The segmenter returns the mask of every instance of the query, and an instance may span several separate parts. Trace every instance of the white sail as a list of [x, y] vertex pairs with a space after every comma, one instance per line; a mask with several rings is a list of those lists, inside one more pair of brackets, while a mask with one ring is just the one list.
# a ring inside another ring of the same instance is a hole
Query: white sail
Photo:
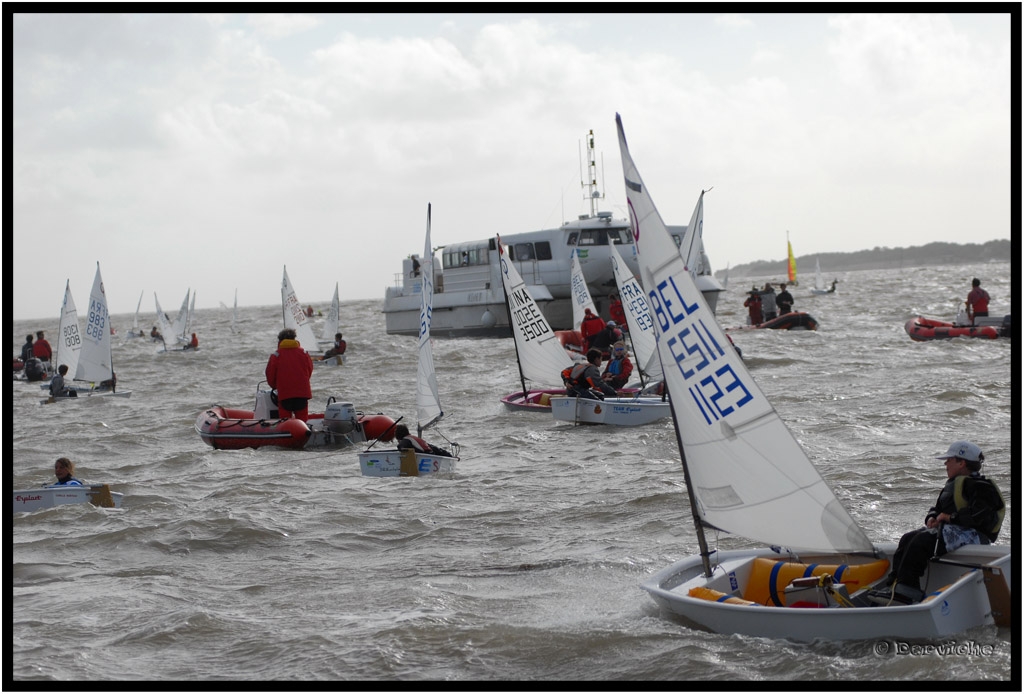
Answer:
[[675, 246], [628, 152], [621, 121], [617, 114], [616, 119], [633, 235], [637, 245], [643, 285], [646, 289], [683, 458], [695, 510], [703, 524], [755, 540], [796, 549], [847, 552], [873, 550], [871, 542], [835, 496], [755, 382], [726, 337], [693, 280], [679, 249]]
[[555, 335], [550, 326], [526, 288], [525, 283], [512, 263], [508, 261], [507, 253], [497, 236], [501, 274], [511, 316], [511, 326], [516, 345], [520, 369], [524, 378], [539, 384], [556, 384], [561, 387], [561, 371], [574, 363]]
[[[171, 325], [171, 330], [169, 335], [172, 335], [177, 342], [185, 342], [189, 341], [185, 337], [187, 327], [190, 290], [187, 290], [186, 294], [180, 307], [179, 311]], [[165, 334], [165, 342], [167, 338], [168, 334]]]
[[573, 326], [576, 331], [580, 330], [586, 309], [590, 309], [594, 315], [599, 315], [588, 288], [578, 257], [578, 249], [574, 248], [572, 252], [570, 282], [573, 318]]
[[107, 303], [99, 265], [97, 261], [97, 270], [90, 296], [87, 316], [82, 338], [82, 344], [74, 380], [85, 381], [96, 383], [111, 379], [113, 371], [111, 360], [111, 339]]
[[59, 332], [56, 347], [55, 367], [62, 365], [68, 365], [68, 374], [73, 378], [76, 373], [82, 342], [79, 327], [76, 307], [71, 292], [68, 280], [63, 301], [59, 326]]
[[815, 289], [820, 292], [824, 293], [826, 291], [825, 288], [821, 273], [819, 260], [816, 257], [815, 270]]
[[438, 393], [438, 385], [434, 368], [430, 336], [433, 296], [433, 264], [434, 258], [431, 246], [431, 207], [428, 202], [427, 224], [424, 251], [421, 261], [422, 290], [421, 295], [420, 328], [418, 343], [417, 402], [418, 425], [420, 432], [443, 416]]
[[630, 337], [637, 366], [651, 379], [660, 379], [662, 375], [661, 361], [657, 353], [655, 331], [649, 312], [646, 297], [642, 288], [619, 254], [615, 244], [610, 246], [612, 264], [617, 286], [626, 317]]
[[237, 293], [237, 287], [234, 296], [234, 303], [232, 315], [231, 327], [232, 333], [237, 331], [238, 314]]
[[303, 309], [299, 303], [285, 266], [283, 274], [282, 289], [282, 303], [284, 318], [284, 327], [294, 329], [300, 344], [309, 352], [317, 352], [317, 341], [311, 326]]
[[137, 304], [137, 308], [133, 320], [132, 332], [136, 334], [140, 333], [139, 320], [139, 315], [141, 304], [144, 294], [144, 290], [140, 293], [140, 297]]
[[196, 292], [192, 292], [189, 308], [187, 315], [183, 337], [190, 342], [193, 329], [195, 309]]
[[336, 282], [334, 293], [331, 306], [323, 326], [321, 336], [321, 341], [333, 344], [335, 335], [338, 331], [340, 316], [340, 308], [338, 282]]
[[167, 316], [160, 306], [156, 293], [154, 291], [154, 299], [155, 305], [157, 326], [165, 344], [168, 337], [173, 335], [173, 327], [169, 322]]

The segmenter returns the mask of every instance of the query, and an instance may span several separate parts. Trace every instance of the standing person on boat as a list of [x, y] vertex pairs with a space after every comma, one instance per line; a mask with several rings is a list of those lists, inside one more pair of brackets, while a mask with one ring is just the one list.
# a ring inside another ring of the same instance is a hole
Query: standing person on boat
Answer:
[[411, 255], [412, 267], [412, 277], [420, 277], [420, 263], [417, 255]]
[[781, 283], [780, 286], [781, 291], [776, 297], [775, 301], [779, 311], [779, 315], [783, 315], [791, 312], [794, 301], [793, 296], [787, 291], [785, 283]]
[[1005, 504], [1002, 496], [995, 484], [979, 473], [985, 458], [980, 448], [970, 441], [961, 440], [951, 444], [946, 452], [935, 457], [945, 462], [947, 480], [934, 505], [925, 517], [925, 527], [903, 534], [893, 558], [893, 566], [889, 577], [892, 585], [888, 590], [872, 592], [869, 597], [877, 603], [914, 604], [925, 598], [919, 582], [933, 556], [941, 556], [965, 544], [990, 544], [997, 539], [1005, 512]]
[[69, 459], [65, 457], [61, 457], [56, 460], [54, 467], [55, 475], [57, 479], [56, 483], [49, 485], [49, 487], [68, 486], [84, 486], [82, 482], [74, 477], [74, 463]]
[[347, 342], [344, 340], [341, 332], [337, 332], [334, 337], [334, 345], [324, 353], [324, 359], [325, 359], [344, 354], [347, 348]]
[[602, 379], [616, 390], [623, 388], [627, 382], [633, 370], [633, 365], [626, 352], [625, 343], [622, 341], [618, 341], [612, 346], [611, 358], [606, 365], [602, 375]]
[[615, 396], [616, 390], [602, 379], [600, 370], [602, 355], [600, 349], [590, 349], [587, 353], [585, 362], [575, 364], [562, 370], [561, 376], [566, 389], [566, 394], [572, 397], [578, 397], [603, 400], [605, 395]]
[[749, 320], [749, 325], [759, 325], [763, 320], [762, 305], [760, 293], [755, 285], [750, 292], [748, 298], [744, 301], [744, 306], [748, 308]]
[[71, 397], [77, 397], [77, 392], [66, 387], [65, 382], [65, 376], [68, 372], [69, 368], [66, 364], [61, 364], [58, 368], [58, 372], [51, 379], [49, 386], [49, 391], [52, 398]]
[[308, 401], [312, 396], [310, 382], [313, 366], [311, 357], [301, 346], [297, 339], [295, 330], [287, 328], [278, 333], [278, 348], [270, 356], [265, 372], [268, 384], [277, 391], [278, 407], [282, 418], [294, 417], [306, 422], [308, 418]]
[[420, 453], [431, 453], [435, 455], [440, 455], [448, 457], [453, 457], [451, 453], [444, 449], [430, 444], [420, 437], [412, 435], [406, 425], [399, 423], [395, 429], [395, 434], [397, 441], [397, 448], [400, 450], [410, 449]]
[[968, 315], [973, 325], [975, 317], [988, 317], [988, 304], [990, 297], [986, 290], [982, 289], [980, 280], [977, 278], [972, 279], [972, 289], [965, 302], [967, 307]]
[[44, 362], [50, 362], [52, 355], [52, 350], [50, 345], [44, 337], [44, 331], [41, 330], [36, 333], [36, 340], [33, 346], [33, 356], [34, 356]]
[[21, 362], [26, 363], [29, 359], [33, 358], [33, 335], [29, 333], [26, 337], [26, 341], [21, 350]]
[[833, 293], [836, 291], [836, 287], [838, 280], [834, 279], [832, 284], [828, 291], [828, 293]]
[[602, 318], [594, 313], [590, 308], [585, 308], [585, 314], [580, 325], [580, 333], [583, 339], [583, 349], [589, 349], [591, 338], [603, 330], [605, 326]]
[[623, 332], [628, 332], [628, 325], [624, 309], [621, 301], [619, 295], [614, 293], [610, 295], [609, 313], [612, 320], [620, 327]]
[[763, 314], [762, 322], [766, 322], [777, 317], [776, 308], [776, 297], [774, 289], [770, 283], [766, 283], [761, 293], [762, 310]]

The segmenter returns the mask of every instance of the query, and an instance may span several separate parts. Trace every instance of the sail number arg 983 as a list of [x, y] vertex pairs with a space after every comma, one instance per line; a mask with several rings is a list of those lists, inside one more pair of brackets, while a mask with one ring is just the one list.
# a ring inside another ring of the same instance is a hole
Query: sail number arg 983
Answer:
[[533, 339], [539, 338], [550, 332], [550, 328], [540, 312], [537, 306], [525, 291], [525, 287], [512, 293], [509, 297], [513, 319], [520, 332], [524, 337], [524, 341], [528, 342]]
[[672, 357], [671, 364], [663, 362], [664, 369], [674, 365], [686, 384], [688, 392], [708, 424], [723, 418], [753, 400], [750, 390], [726, 358], [728, 345], [724, 346], [709, 329], [697, 311], [698, 303], [687, 303], [671, 277], [659, 283], [649, 294], [651, 314], [657, 320], [662, 337]]

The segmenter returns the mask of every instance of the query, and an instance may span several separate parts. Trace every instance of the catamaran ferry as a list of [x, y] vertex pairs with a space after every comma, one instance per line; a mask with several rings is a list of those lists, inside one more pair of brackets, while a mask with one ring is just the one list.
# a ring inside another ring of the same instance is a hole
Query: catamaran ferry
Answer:
[[[609, 295], [617, 292], [610, 254], [610, 244], [619, 244], [618, 251], [632, 273], [640, 273], [629, 220], [614, 219], [611, 212], [597, 211], [597, 201], [602, 197], [596, 190], [592, 130], [588, 137], [589, 160], [588, 193], [592, 212], [557, 228], [509, 235], [501, 238], [508, 249], [508, 257], [524, 280], [531, 295], [554, 330], [573, 329], [570, 285], [572, 252], [578, 251], [579, 262], [595, 305], [605, 320], [609, 319]], [[440, 262], [435, 254], [433, 261], [434, 275], [431, 335], [442, 337], [507, 337], [511, 332], [495, 238], [447, 245], [442, 248]], [[402, 260], [402, 271], [385, 293], [384, 310], [387, 334], [419, 335], [422, 281], [418, 256], [413, 255]], [[716, 307], [718, 294], [725, 289], [713, 274], [701, 238], [696, 282], [713, 312]], [[678, 246], [682, 241], [687, 226], [668, 226]]]

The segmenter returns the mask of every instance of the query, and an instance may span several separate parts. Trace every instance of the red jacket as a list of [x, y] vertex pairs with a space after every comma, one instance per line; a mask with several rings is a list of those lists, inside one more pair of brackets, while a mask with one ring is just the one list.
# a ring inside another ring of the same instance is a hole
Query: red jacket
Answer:
[[601, 317], [592, 313], [585, 316], [581, 323], [580, 329], [580, 333], [584, 339], [585, 345], [589, 345], [589, 342], [592, 336], [602, 331], [605, 326], [605, 322]]
[[297, 340], [286, 339], [280, 342], [276, 351], [270, 355], [265, 374], [268, 384], [277, 391], [279, 401], [294, 398], [304, 398], [308, 399], [312, 397], [310, 379], [313, 369], [312, 359]]
[[43, 361], [50, 361], [52, 356], [52, 352], [50, 344], [43, 338], [38, 338], [33, 344], [33, 356]]
[[610, 302], [609, 309], [609, 314], [612, 320], [614, 320], [620, 328], [627, 328], [628, 324], [623, 306], [621, 300], [614, 300]]

